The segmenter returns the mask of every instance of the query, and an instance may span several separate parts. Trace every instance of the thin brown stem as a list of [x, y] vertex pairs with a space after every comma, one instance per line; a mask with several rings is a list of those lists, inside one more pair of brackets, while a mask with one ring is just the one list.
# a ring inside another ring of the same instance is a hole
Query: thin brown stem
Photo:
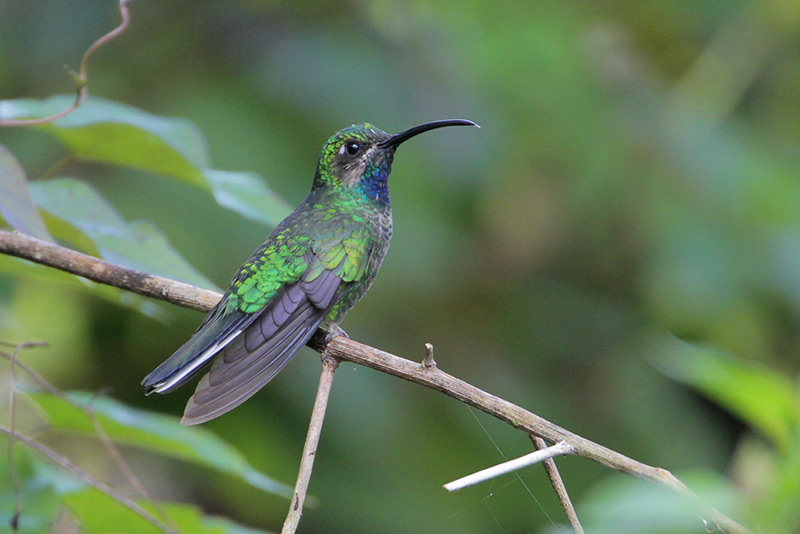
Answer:
[[71, 73], [75, 81], [76, 97], [74, 102], [68, 107], [51, 116], [33, 119], [18, 119], [0, 120], [0, 126], [29, 126], [49, 123], [67, 115], [82, 105], [88, 96], [88, 66], [89, 60], [95, 51], [124, 32], [130, 21], [127, 5], [130, 0], [119, 0], [119, 9], [121, 17], [121, 23], [115, 28], [99, 38], [87, 48], [82, 58], [78, 73]]
[[[355, 363], [426, 386], [479, 409], [528, 433], [554, 443], [565, 440], [576, 454], [627, 474], [655, 482], [696, 500], [699, 509], [721, 529], [732, 534], [749, 533], [748, 529], [706, 504], [669, 471], [639, 462], [580, 436], [518, 406], [450, 375], [437, 368], [410, 361], [342, 336], [335, 337], [326, 343], [326, 332], [318, 330], [307, 345], [330, 356]], [[221, 296], [216, 293], [196, 288], [190, 285], [124, 268], [92, 257], [15, 232], [0, 231], [0, 252], [31, 260], [89, 278], [93, 280], [203, 311], [209, 311]]]
[[0, 434], [6, 435], [10, 439], [12, 438], [22, 443], [50, 460], [85, 483], [96, 488], [132, 511], [150, 523], [163, 532], [170, 533], [176, 533], [173, 529], [163, 523], [133, 500], [121, 494], [104, 482], [96, 478], [40, 442], [26, 435], [14, 432], [7, 428], [0, 427]]
[[[583, 534], [584, 531], [567, 491], [555, 462], [554, 458], [549, 458], [543, 461], [543, 465], [558, 499], [563, 511], [575, 534]], [[541, 438], [530, 434], [530, 438], [537, 450], [542, 450], [547, 448], [547, 443]]]
[[33, 347], [46, 346], [46, 343], [38, 342], [23, 342], [15, 347], [9, 358], [10, 362], [9, 407], [9, 413], [8, 417], [11, 434], [8, 438], [7, 443], [7, 459], [10, 476], [15, 495], [15, 506], [11, 521], [13, 530], [16, 531], [19, 517], [21, 513], [20, 485], [14, 461], [14, 455], [16, 412], [16, 378], [15, 367], [19, 353], [24, 349]]
[[[16, 347], [12, 355], [0, 352], [0, 356], [9, 360], [11, 377], [9, 411], [9, 430], [11, 434], [8, 439], [9, 451], [8, 450], [9, 465], [14, 483], [14, 487], [17, 488], [16, 477], [12, 460], [12, 445], [16, 436], [15, 426], [16, 370], [17, 366], [22, 370], [44, 391], [61, 399], [65, 402], [84, 412], [91, 422], [98, 437], [115, 461], [118, 467], [135, 489], [151, 504], [165, 524], [169, 525], [171, 532], [178, 532], [178, 528], [157, 501], [153, 498], [127, 463], [109, 435], [102, 426], [91, 407], [91, 401], [86, 405], [78, 404], [40, 375], [36, 371], [19, 360], [17, 353], [23, 348], [42, 346], [48, 346], [42, 342], [24, 342]], [[8, 345], [1, 341], [0, 344]]]
[[312, 472], [330, 393], [335, 372], [339, 364], [339, 360], [326, 354], [322, 358], [323, 365], [316, 397], [310, 421], [307, 435], [303, 451], [294, 493], [286, 519], [280, 534], [294, 534], [299, 524]]
[[73, 402], [63, 393], [59, 392], [61, 397], [77, 407], [81, 408], [90, 420], [92, 424], [96, 434], [106, 449], [114, 460], [118, 468], [122, 473], [131, 485], [145, 499], [149, 502], [160, 518], [172, 531], [177, 532], [179, 531], [178, 527], [165, 511], [159, 502], [155, 500], [121, 454], [120, 450], [116, 446], [111, 438], [103, 427], [100, 421], [96, 416], [90, 402], [85, 406], [80, 406]]

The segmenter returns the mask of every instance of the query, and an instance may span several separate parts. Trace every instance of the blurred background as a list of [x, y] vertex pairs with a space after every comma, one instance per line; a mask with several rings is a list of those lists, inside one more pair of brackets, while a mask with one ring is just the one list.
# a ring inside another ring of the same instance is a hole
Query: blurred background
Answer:
[[[726, 513], [764, 532], [798, 532], [800, 511], [797, 384], [800, 308], [800, 5], [789, 0], [484, 2], [456, 1], [134, 1], [129, 30], [97, 53], [90, 66], [90, 92], [160, 116], [186, 118], [200, 127], [214, 168], [258, 173], [288, 207], [300, 202], [309, 189], [320, 148], [330, 133], [364, 120], [392, 133], [434, 119], [467, 118], [483, 127], [440, 130], [408, 142], [397, 152], [391, 182], [395, 229], [392, 247], [374, 287], [342, 324], [352, 338], [414, 360], [423, 359], [425, 342], [433, 343], [441, 369], [635, 459], [671, 470]], [[317, 502], [304, 515], [300, 532], [569, 532], [544, 472], [539, 466], [451, 495], [440, 484], [533, 449], [525, 435], [441, 394], [345, 362], [337, 374], [310, 490]], [[98, 297], [92, 287], [38, 278], [22, 271], [0, 273], [0, 340], [47, 340], [51, 348], [30, 353], [24, 359], [61, 389], [100, 390], [132, 406], [179, 416], [192, 388], [145, 398], [138, 382], [195, 331], [202, 314], [155, 302], [147, 312]], [[199, 188], [135, 169], [68, 160], [56, 173], [89, 181], [126, 221], [149, 220], [199, 273], [221, 288], [271, 228], [224, 208]], [[41, 98], [74, 91], [62, 64], [76, 67], [86, 46], [119, 22], [115, 1], [1, 0], [0, 5], [0, 99]], [[320, 369], [317, 355], [306, 348], [268, 387], [235, 411], [204, 426], [238, 448], [255, 467], [292, 486]], [[665, 492], [577, 457], [557, 462], [589, 532], [704, 532], [702, 523]], [[130, 450], [134, 468], [159, 498], [194, 503], [253, 527], [278, 531], [289, 502], [217, 473]], [[34, 183], [63, 158], [63, 147], [40, 131], [4, 129], [0, 135]], [[786, 404], [770, 396], [790, 392]]]

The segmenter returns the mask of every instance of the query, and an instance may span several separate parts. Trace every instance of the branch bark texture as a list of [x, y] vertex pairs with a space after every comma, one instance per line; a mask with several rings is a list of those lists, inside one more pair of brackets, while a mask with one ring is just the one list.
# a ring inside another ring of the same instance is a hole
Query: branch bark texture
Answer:
[[[307, 344], [312, 348], [334, 358], [359, 364], [434, 389], [506, 422], [519, 429], [553, 443], [566, 442], [575, 454], [630, 475], [658, 483], [695, 500], [699, 513], [709, 518], [727, 533], [750, 533], [748, 529], [701, 501], [694, 493], [669, 471], [642, 463], [567, 430], [529, 411], [446, 373], [437, 367], [408, 360], [341, 336], [336, 337], [325, 343], [326, 332], [320, 329]], [[17, 232], [0, 231], [0, 252], [66, 271], [99, 282], [202, 311], [209, 311], [222, 295], [186, 284], [124, 268]]]

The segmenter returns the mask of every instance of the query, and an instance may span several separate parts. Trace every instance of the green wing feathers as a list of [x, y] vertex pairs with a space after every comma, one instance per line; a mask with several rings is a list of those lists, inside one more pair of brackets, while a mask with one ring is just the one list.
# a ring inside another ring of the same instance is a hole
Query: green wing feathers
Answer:
[[249, 258], [240, 269], [232, 282], [229, 292], [234, 300], [234, 304], [245, 313], [254, 313], [265, 307], [277, 294], [280, 289], [286, 285], [297, 282], [314, 261], [310, 254], [310, 238], [300, 236], [287, 236], [289, 229], [283, 229], [281, 233], [273, 234], [275, 239], [270, 239]]

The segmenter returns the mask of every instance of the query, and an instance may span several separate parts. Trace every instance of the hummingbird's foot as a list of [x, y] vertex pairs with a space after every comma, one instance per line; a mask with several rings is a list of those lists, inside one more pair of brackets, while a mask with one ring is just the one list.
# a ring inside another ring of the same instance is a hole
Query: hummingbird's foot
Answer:
[[332, 339], [339, 336], [342, 336], [349, 339], [349, 335], [337, 324], [330, 324], [330, 331], [327, 335], [325, 339], [326, 344]]

